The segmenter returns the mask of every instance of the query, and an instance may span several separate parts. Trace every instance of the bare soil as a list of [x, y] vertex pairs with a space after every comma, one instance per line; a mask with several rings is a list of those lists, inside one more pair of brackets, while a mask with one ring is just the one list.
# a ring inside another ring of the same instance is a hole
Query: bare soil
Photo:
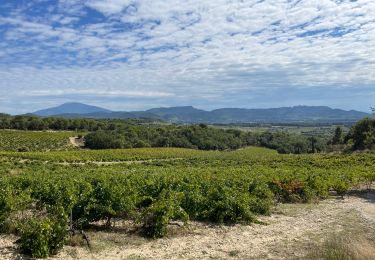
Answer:
[[[371, 251], [375, 246], [375, 192], [354, 194], [344, 199], [334, 198], [326, 200], [318, 204], [285, 204], [276, 206], [272, 215], [260, 218], [265, 224], [240, 225], [228, 226], [216, 226], [193, 222], [189, 223], [188, 227], [183, 228], [171, 227], [172, 233], [169, 237], [156, 240], [149, 240], [127, 231], [126, 225], [117, 222], [117, 227], [110, 231], [92, 231], [88, 233], [92, 242], [91, 250], [84, 246], [73, 247], [68, 245], [56, 256], [50, 259], [229, 259], [304, 259], [312, 250], [316, 250], [329, 238], [337, 235], [365, 241], [370, 254], [375, 257], [375, 252]], [[1, 235], [0, 240], [0, 259], [24, 259], [17, 252], [13, 242], [17, 237]]]
[[73, 145], [75, 147], [79, 148], [84, 146], [84, 144], [83, 140], [77, 137], [69, 137], [69, 140], [72, 146]]

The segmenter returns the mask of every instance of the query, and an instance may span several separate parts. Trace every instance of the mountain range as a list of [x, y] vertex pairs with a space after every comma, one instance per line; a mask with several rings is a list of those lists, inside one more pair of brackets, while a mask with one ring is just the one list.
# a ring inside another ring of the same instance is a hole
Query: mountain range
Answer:
[[162, 120], [175, 123], [215, 123], [219, 124], [240, 123], [287, 123], [310, 122], [354, 122], [371, 115], [363, 112], [352, 110], [333, 109], [327, 106], [299, 106], [263, 109], [224, 108], [208, 111], [195, 108], [191, 106], [171, 107], [155, 108], [144, 111], [132, 111], [128, 112], [122, 111], [112, 111], [104, 108], [78, 103], [66, 103], [56, 107], [41, 110], [31, 113], [38, 116], [56, 116], [72, 118], [106, 118], [117, 119], [140, 118], [146, 118]]

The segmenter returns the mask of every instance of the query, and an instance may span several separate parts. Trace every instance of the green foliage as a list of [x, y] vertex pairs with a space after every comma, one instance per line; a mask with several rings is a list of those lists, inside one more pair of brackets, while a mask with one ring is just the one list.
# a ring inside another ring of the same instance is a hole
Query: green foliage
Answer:
[[307, 153], [311, 151], [320, 152], [326, 149], [325, 144], [327, 140], [314, 136], [316, 140], [311, 150], [311, 143], [306, 136], [279, 131], [258, 133], [254, 132], [246, 132], [236, 129], [222, 129], [208, 126], [204, 124], [187, 126], [154, 124], [148, 121], [136, 120], [92, 119], [42, 118], [31, 116], [2, 116], [0, 120], [0, 129], [11, 129], [41, 131], [52, 130], [79, 131], [83, 133], [56, 132], [15, 132], [12, 137], [11, 131], [0, 132], [0, 150], [24, 152], [33, 151], [66, 150], [76, 148], [69, 143], [68, 137], [76, 135], [81, 136], [86, 131], [92, 132], [84, 137], [86, 148], [97, 149], [109, 149], [155, 147], [165, 147], [188, 148], [204, 150], [232, 150], [248, 146], [260, 146], [274, 149], [283, 154], [293, 153], [298, 154]]
[[255, 220], [253, 214], [250, 209], [250, 203], [251, 205], [250, 196], [248, 193], [244, 193], [235, 189], [223, 186], [218, 186], [211, 189], [208, 194], [208, 198], [209, 204], [203, 213], [204, 218], [213, 222], [220, 223], [220, 224], [227, 223], [236, 223], [239, 221], [251, 222]]
[[276, 196], [278, 202], [286, 202], [290, 203], [303, 202], [307, 202], [311, 199], [311, 195], [310, 191], [303, 181], [298, 179], [290, 179], [292, 180], [284, 179], [286, 180], [277, 181], [273, 181], [270, 185], [272, 190]]
[[24, 210], [31, 201], [30, 197], [27, 190], [23, 191], [23, 192], [19, 190], [19, 187], [13, 185], [11, 181], [5, 180], [0, 180], [0, 232], [6, 232], [10, 231], [9, 226], [11, 221], [9, 218], [13, 212], [20, 211]]
[[353, 126], [346, 137], [346, 142], [352, 143], [352, 149], [355, 150], [374, 149], [375, 147], [375, 119], [371, 118], [365, 118]]
[[[256, 216], [269, 214], [274, 201], [284, 202], [305, 203], [327, 197], [330, 190], [335, 190], [339, 195], [343, 195], [350, 189], [359, 184], [368, 184], [374, 180], [375, 165], [374, 154], [338, 155], [310, 154], [306, 155], [281, 155], [272, 150], [256, 147], [233, 151], [203, 151], [188, 149], [166, 148], [146, 148], [122, 150], [61, 151], [57, 152], [0, 153], [0, 219], [2, 226], [15, 217], [20, 220], [15, 230], [20, 230], [24, 251], [35, 256], [43, 256], [54, 253], [63, 243], [64, 232], [71, 227], [85, 230], [89, 224], [110, 224], [115, 219], [135, 221], [142, 224], [146, 235], [155, 238], [167, 235], [169, 226], [172, 221], [186, 222], [188, 220], [207, 221], [220, 224], [233, 223], [243, 223], [256, 221]], [[20, 225], [24, 211], [34, 217], [24, 225]], [[110, 162], [102, 165], [100, 161]], [[34, 242], [31, 237], [37, 238]]]
[[249, 184], [250, 202], [250, 211], [261, 215], [269, 215], [270, 213], [272, 202], [273, 204], [274, 195], [267, 184], [263, 182], [259, 181], [252, 181], [250, 185]]
[[311, 148], [311, 140], [301, 135], [290, 134], [285, 132], [265, 132], [260, 134], [232, 129], [225, 130], [216, 128], [209, 127], [205, 125], [199, 125], [195, 126], [166, 126], [154, 128], [149, 128], [141, 126], [133, 126], [120, 130], [92, 132], [86, 136], [86, 147], [93, 149], [123, 148], [136, 147], [167, 147], [190, 148], [202, 150], [232, 150], [251, 145], [261, 146], [277, 150], [280, 153], [293, 153], [298, 154], [310, 152], [312, 149], [316, 152], [320, 152], [325, 150], [325, 142], [323, 139], [314, 137], [314, 147]]
[[202, 158], [209, 159], [226, 158], [230, 159], [238, 157], [241, 158], [251, 156], [258, 157], [262, 155], [274, 155], [278, 153], [274, 150], [257, 147], [248, 147], [248, 148], [240, 150], [222, 153], [215, 151], [202, 151], [190, 149], [172, 148], [148, 148], [126, 149], [96, 150], [63, 151], [39, 152], [27, 152], [23, 153], [17, 152], [0, 152], [0, 156], [10, 158], [14, 158], [26, 160], [42, 160], [52, 162], [65, 162], [74, 163], [97, 162], [118, 162], [141, 161], [147, 161], [158, 160], [158, 164], [164, 161], [168, 161], [182, 159], [198, 159]]
[[[104, 176], [98, 177], [90, 180], [92, 192], [84, 201], [85, 203], [89, 197], [89, 200], [86, 205], [80, 205], [84, 208], [85, 214], [84, 216], [86, 224], [96, 221], [104, 219], [110, 222], [111, 218], [116, 217], [130, 216], [134, 212], [137, 199], [137, 192], [129, 181], [128, 179]], [[79, 214], [73, 216], [79, 220]]]
[[85, 138], [85, 146], [92, 149], [113, 149], [126, 148], [128, 147], [125, 142], [125, 139], [120, 135], [113, 132], [111, 133], [110, 134], [102, 131], [98, 131], [94, 133], [96, 134], [88, 134]]
[[273, 133], [269, 132], [265, 132], [260, 134], [258, 138], [258, 145], [269, 148], [277, 150], [280, 154], [300, 154], [312, 152], [320, 152], [326, 149], [323, 138], [313, 137], [307, 137], [302, 135], [292, 134], [285, 132], [279, 132]]
[[337, 127], [335, 130], [334, 136], [332, 137], [331, 144], [335, 145], [340, 144], [344, 143], [343, 142], [343, 132], [341, 128], [342, 127]]
[[67, 239], [68, 233], [66, 223], [62, 220], [47, 218], [42, 219], [38, 218], [32, 218], [23, 223], [20, 228], [20, 240], [19, 238], [20, 249], [22, 253], [29, 255], [34, 258], [44, 258], [57, 253], [59, 249], [63, 247]]
[[0, 129], [8, 129], [27, 130], [38, 131], [53, 130], [84, 131], [110, 130], [126, 127], [130, 125], [134, 125], [146, 123], [152, 123], [156, 120], [138, 119], [129, 119], [125, 120], [115, 119], [98, 119], [76, 118], [43, 117], [43, 118], [35, 116], [12, 116], [0, 114]]
[[337, 194], [343, 197], [348, 191], [351, 187], [351, 186], [350, 182], [344, 180], [340, 178], [338, 178], [334, 180], [332, 184], [332, 188], [337, 192]]
[[42, 151], [71, 150], [75, 148], [69, 143], [69, 137], [73, 136], [77, 133], [67, 132], [40, 132], [20, 131], [0, 130], [0, 151], [15, 151], [19, 152], [38, 151]]
[[2, 182], [0, 188], [0, 231], [5, 231], [5, 222], [12, 211], [14, 207], [14, 202], [11, 195], [12, 194], [11, 187], [11, 186], [5, 184], [7, 183]]
[[364, 170], [361, 175], [362, 181], [363, 182], [364, 182], [367, 187], [367, 189], [371, 189], [372, 185], [375, 181], [375, 172], [370, 170]]
[[149, 128], [151, 127], [137, 126], [131, 126], [121, 129], [110, 131], [98, 131], [88, 134], [85, 138], [85, 144], [87, 148], [96, 149], [108, 149], [125, 148], [154, 147], [168, 147], [193, 148], [203, 150], [217, 150], [236, 149], [248, 145], [246, 136], [251, 134], [239, 131], [229, 130], [225, 130], [207, 127], [206, 125], [199, 125], [197, 126], [168, 126]]
[[180, 205], [184, 194], [167, 190], [163, 190], [155, 201], [148, 207], [144, 211], [142, 215], [142, 219], [144, 230], [146, 235], [153, 238], [159, 238], [165, 236], [167, 233], [167, 227], [171, 220], [181, 220], [185, 222], [189, 219], [188, 215]]

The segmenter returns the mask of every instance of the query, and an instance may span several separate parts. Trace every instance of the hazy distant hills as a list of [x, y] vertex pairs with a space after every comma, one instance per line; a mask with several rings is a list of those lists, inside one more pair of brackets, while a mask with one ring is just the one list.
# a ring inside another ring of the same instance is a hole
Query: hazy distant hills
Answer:
[[37, 111], [31, 114], [34, 114], [40, 116], [50, 116], [66, 114], [81, 114], [100, 113], [104, 113], [113, 112], [111, 111], [100, 107], [88, 105], [80, 103], [66, 103], [59, 106], [42, 110]]
[[224, 108], [208, 111], [197, 109], [191, 106], [160, 108], [155, 108], [144, 111], [134, 111], [128, 112], [114, 111], [94, 106], [78, 103], [66, 103], [57, 107], [37, 111], [31, 114], [42, 116], [58, 116], [74, 118], [78, 118], [82, 117], [89, 118], [110, 118], [115, 119], [138, 118], [145, 118], [158, 119], [170, 122], [181, 123], [217, 123], [221, 124], [232, 123], [281, 123], [304, 122], [354, 122], [371, 115], [367, 113], [353, 110], [348, 111], [339, 109], [335, 109], [325, 106], [301, 106], [261, 109]]

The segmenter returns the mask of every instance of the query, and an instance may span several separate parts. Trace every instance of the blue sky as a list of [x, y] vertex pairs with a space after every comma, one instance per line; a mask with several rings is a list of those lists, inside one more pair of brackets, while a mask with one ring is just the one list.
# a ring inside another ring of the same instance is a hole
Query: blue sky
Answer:
[[223, 107], [238, 107], [257, 108], [302, 105], [327, 105], [331, 107], [367, 111], [375, 104], [375, 1], [369, 0], [162, 0], [0, 0], [0, 111], [14, 114], [27, 112], [68, 102], [77, 101], [117, 110], [137, 110], [163, 106], [193, 105], [199, 108], [212, 109]]

